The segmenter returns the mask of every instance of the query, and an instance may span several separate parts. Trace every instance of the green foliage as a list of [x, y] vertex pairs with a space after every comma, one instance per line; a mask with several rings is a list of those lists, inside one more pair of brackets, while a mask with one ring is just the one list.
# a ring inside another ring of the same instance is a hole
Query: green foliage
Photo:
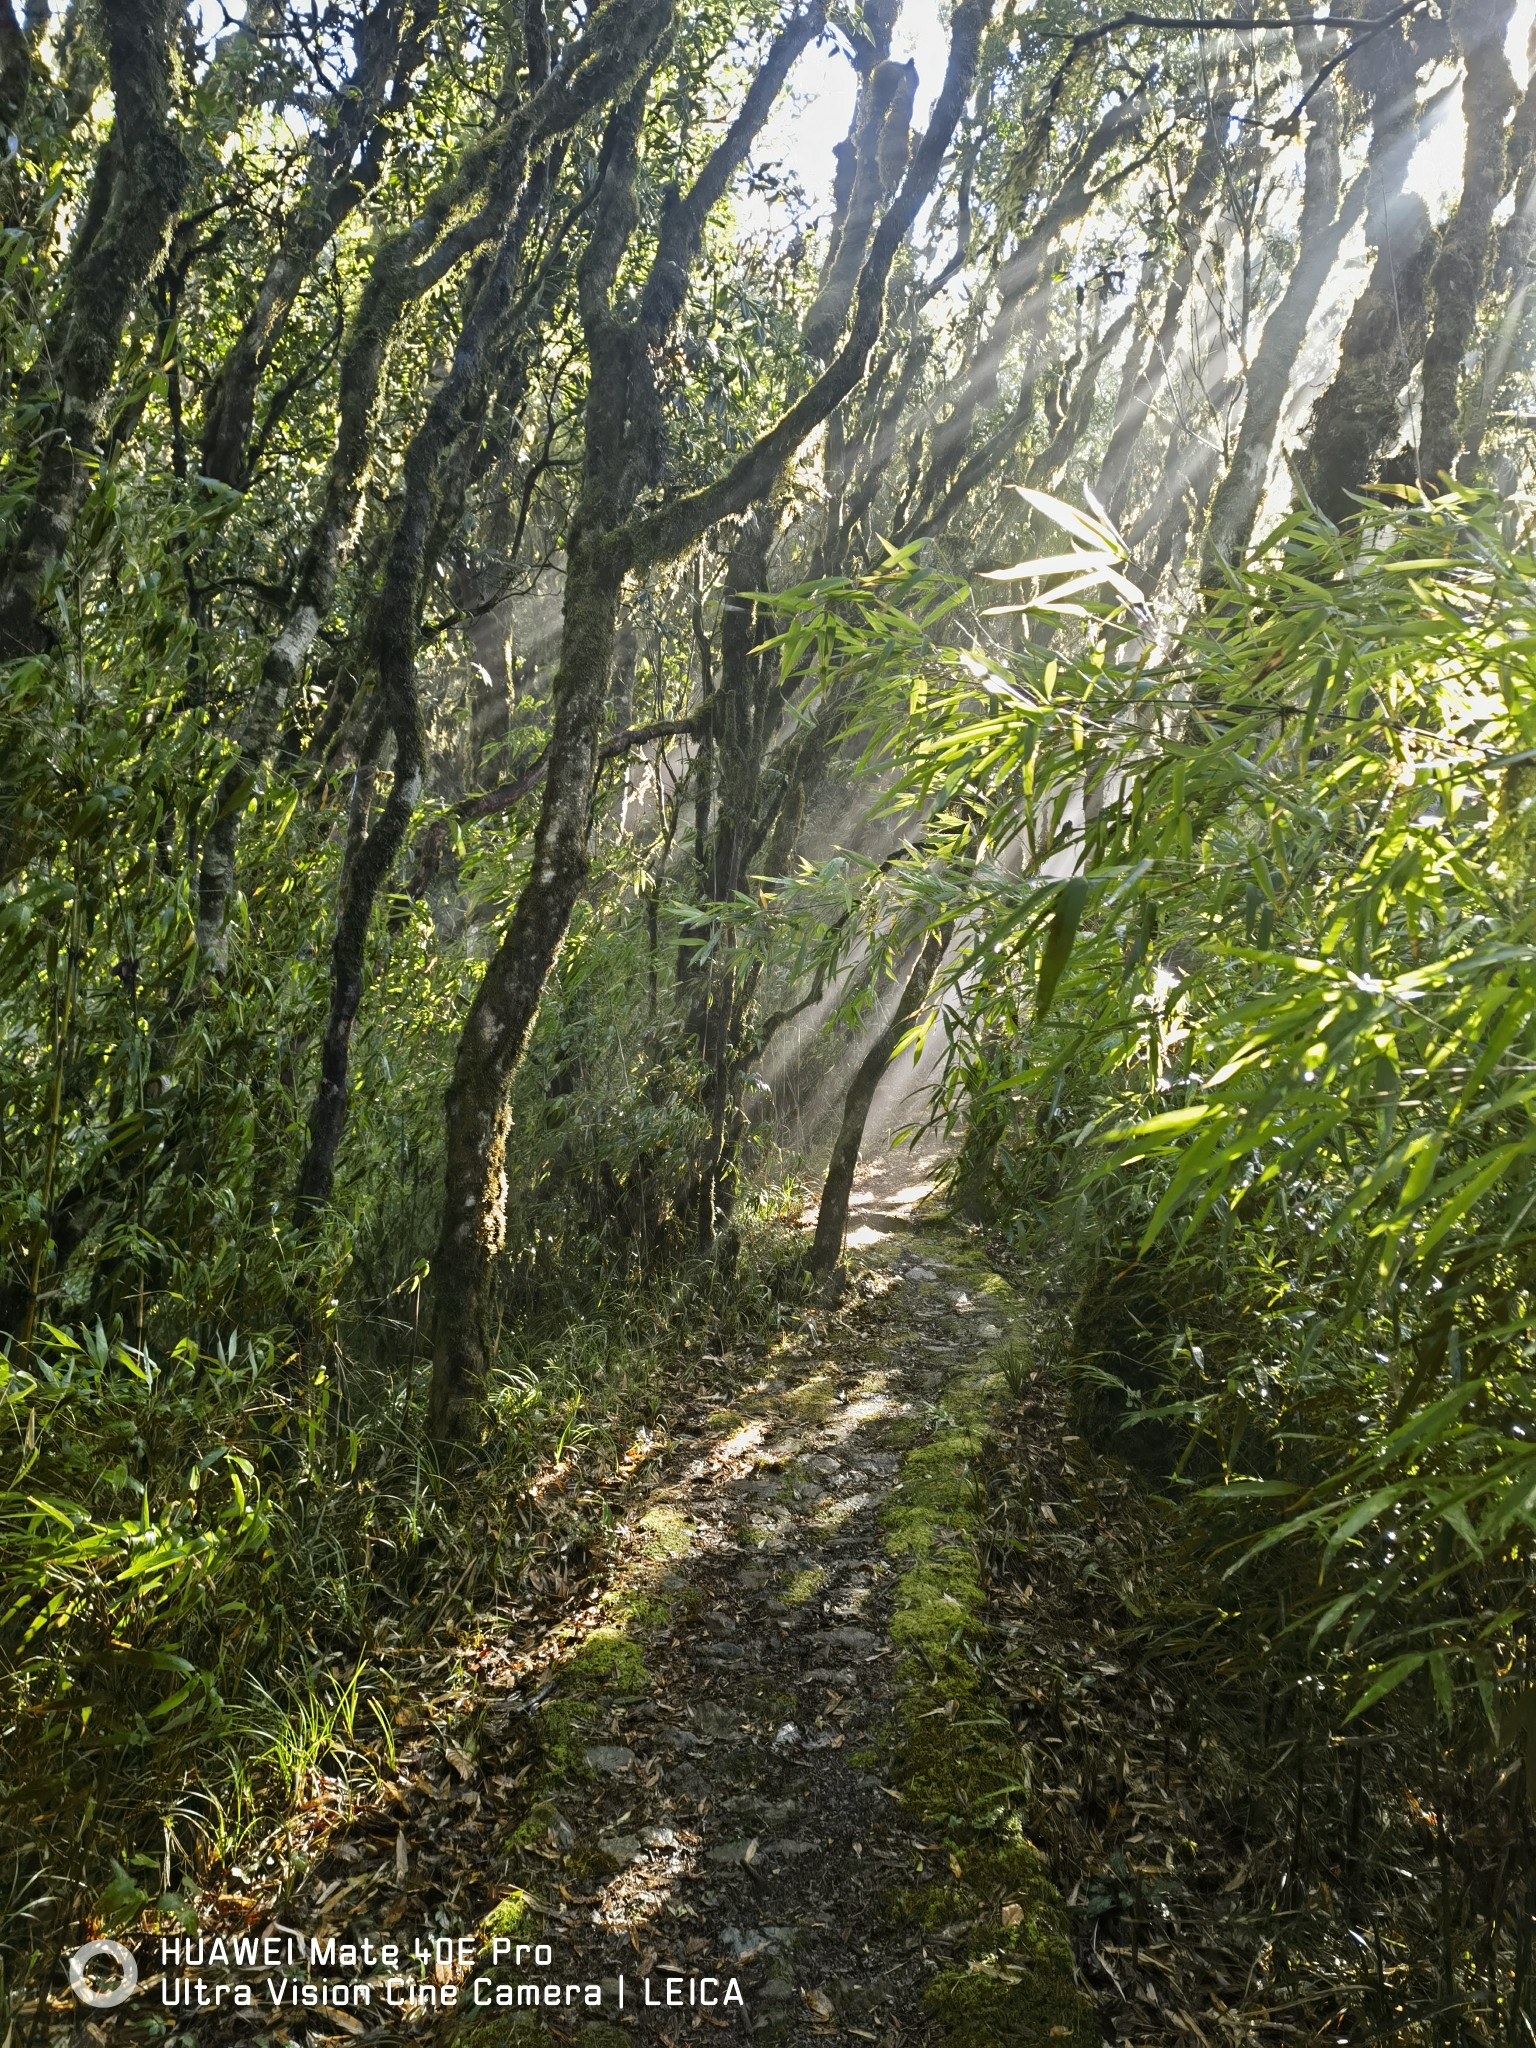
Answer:
[[[997, 7], [955, 147], [880, 290], [885, 322], [844, 401], [810, 438], [786, 434], [732, 516], [680, 560], [624, 579], [578, 904], [486, 1159], [501, 1179], [478, 1486], [456, 1494], [421, 1443], [445, 1115], [464, 1015], [533, 870], [538, 781], [555, 751], [561, 598], [601, 357], [591, 303], [627, 321], [680, 200], [736, 120], [786, 9], [687, 0], [627, 69], [584, 39], [637, 17], [627, 6], [544, 10], [564, 93], [613, 74], [521, 189], [487, 149], [538, 66], [522, 8], [443, 4], [189, 16], [171, 41], [168, 137], [188, 176], [167, 243], [108, 335], [42, 598], [43, 649], [0, 668], [0, 1387], [12, 1454], [0, 1470], [0, 1849], [23, 1947], [74, 1919], [176, 1911], [277, 1810], [390, 1755], [389, 1693], [371, 1652], [452, 1584], [486, 1591], [517, 1572], [541, 1463], [606, 1457], [658, 1393], [658, 1346], [738, 1321], [771, 1322], [799, 1276], [773, 1219], [802, 1205], [769, 1115], [829, 1101], [848, 1053], [927, 931], [959, 934], [907, 1047], [944, 1041], [936, 1113], [965, 1133], [956, 1191], [1013, 1235], [1061, 1231], [1102, 1314], [1078, 1319], [1084, 1395], [1182, 1500], [1246, 1609], [1367, 1722], [1400, 1690], [1536, 1763], [1530, 1662], [1533, 864], [1532, 564], [1510, 514], [1468, 494], [1378, 509], [1348, 538], [1298, 516], [1188, 624], [1165, 586], [1212, 484], [1191, 450], [1231, 444], [1227, 343], [1245, 363], [1298, 255], [1300, 44], [1274, 24], [1226, 43], [1062, 6]], [[769, 125], [678, 261], [679, 316], [625, 374], [636, 465], [613, 479], [616, 542], [724, 472], [819, 376], [803, 333], [829, 231]], [[52, 453], [73, 274], [113, 172], [111, 65], [92, 9], [31, 9], [30, 77], [0, 175], [0, 542], [8, 560]], [[411, 526], [423, 579], [407, 635], [426, 771], [378, 894], [350, 894], [393, 770], [377, 666], [391, 542]], [[334, 995], [349, 997], [345, 1132], [330, 1200], [302, 1216], [294, 1198]], [[1151, 377], [1143, 430], [1122, 453], [1132, 541], [1034, 486], [1102, 472], [1105, 444]], [[1511, 447], [1523, 361], [1517, 265], [1486, 329], [1488, 446]], [[522, 267], [472, 393], [449, 379], [510, 218]], [[891, 11], [838, 6], [794, 76], [874, 50]], [[1209, 140], [1232, 246], [1202, 245], [1176, 193]], [[384, 349], [354, 471], [339, 438], [361, 342]], [[332, 989], [339, 898], [372, 911], [356, 989]], [[635, 77], [645, 80], [631, 206], [605, 195]], [[405, 462], [445, 388], [464, 405], [421, 490]], [[238, 837], [213, 947], [198, 897], [230, 817]], [[947, 570], [1015, 552], [1022, 506], [1032, 554], [970, 587]], [[283, 645], [300, 649], [278, 702], [261, 694]], [[1368, 109], [1339, 112], [1351, 178]], [[909, 148], [878, 161], [886, 205]]]
[[[1536, 881], [1528, 851], [1528, 766], [1536, 746], [1536, 561], [1500, 506], [1455, 492], [1385, 502], [1349, 537], [1298, 514], [1173, 637], [1154, 628], [1114, 533], [1098, 519], [1034, 496], [1072, 543], [1001, 572], [1023, 600], [980, 614], [971, 646], [912, 636], [936, 583], [911, 563], [898, 620], [842, 587], [824, 594], [864, 687], [854, 715], [888, 774], [887, 812], [924, 823], [923, 849], [888, 868], [867, 904], [870, 923], [910, 933], [915, 917], [962, 931], [932, 1002], [946, 1036], [941, 1109], [969, 1133], [957, 1173], [1023, 1250], [1064, 1236], [1084, 1285], [1077, 1336], [1083, 1409], [1184, 1504], [1216, 1573], [1208, 1626], [1259, 1638], [1330, 1700], [1337, 1725], [1377, 1715], [1410, 1684], [1456, 1754], [1501, 1756], [1532, 1785], [1536, 1376], [1531, 1355], [1536, 1197]], [[1008, 652], [988, 622], [1020, 618], [1029, 637]]]

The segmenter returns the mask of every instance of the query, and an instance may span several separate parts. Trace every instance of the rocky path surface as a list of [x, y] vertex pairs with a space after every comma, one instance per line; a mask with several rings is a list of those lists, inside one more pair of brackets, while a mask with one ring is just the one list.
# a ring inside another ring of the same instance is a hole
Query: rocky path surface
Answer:
[[202, 1920], [215, 1929], [325, 1950], [318, 2007], [261, 1987], [249, 2011], [134, 2008], [129, 2027], [166, 2048], [314, 2048], [346, 2039], [488, 2048], [678, 2048], [725, 2033], [767, 2045], [843, 2040], [910, 2048], [1088, 2048], [1101, 2034], [1072, 1967], [1061, 1904], [1022, 1828], [1028, 1765], [990, 1678], [982, 1549], [990, 1422], [1018, 1369], [1015, 1299], [964, 1234], [930, 1212], [922, 1165], [904, 1154], [865, 1171], [854, 1199], [848, 1292], [755, 1353], [733, 1358], [727, 1404], [693, 1396], [608, 1484], [605, 1533], [547, 1626], [493, 1607], [456, 1625], [446, 1605], [431, 1664], [400, 1672], [398, 1734], [373, 1793], [336, 1815], [282, 1885], [203, 1899]]
[[[544, 2038], [600, 2043], [609, 2027], [672, 2047], [722, 2028], [768, 2040], [1046, 2042], [1093, 2037], [1037, 1866], [995, 1781], [1009, 1770], [1007, 1724], [987, 1726], [966, 1637], [979, 1597], [963, 1516], [974, 1448], [977, 1367], [1007, 1336], [999, 1286], [948, 1230], [922, 1230], [918, 1211], [929, 1187], [906, 1166], [864, 1177], [850, 1239], [858, 1274], [851, 1300], [809, 1337], [768, 1361], [771, 1374], [698, 1426], [632, 1513], [629, 1560], [604, 1598], [610, 1625], [593, 1633], [548, 1701], [542, 1778], [521, 1832], [525, 1880], [487, 1925], [547, 1940], [554, 1955], [539, 1982], [602, 1985], [601, 2015], [571, 2002], [540, 2014]], [[485, 2015], [483, 2039], [523, 2040], [533, 2034]]]

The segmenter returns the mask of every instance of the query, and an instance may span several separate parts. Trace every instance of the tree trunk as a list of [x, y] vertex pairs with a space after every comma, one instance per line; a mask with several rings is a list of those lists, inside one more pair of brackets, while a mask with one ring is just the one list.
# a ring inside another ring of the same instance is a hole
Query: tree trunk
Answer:
[[298, 1204], [302, 1213], [329, 1199], [347, 1102], [350, 1043], [360, 997], [362, 966], [373, 905], [402, 846], [422, 783], [425, 753], [415, 681], [419, 622], [430, 544], [447, 465], [466, 437], [479, 434], [496, 375], [516, 374], [506, 359], [522, 337], [514, 306], [523, 277], [525, 243], [543, 188], [537, 171], [514, 212], [464, 323], [451, 369], [434, 396], [404, 460], [402, 502], [385, 562], [373, 633], [381, 715], [395, 735], [395, 759], [391, 792], [376, 825], [347, 848], [332, 959], [332, 996], [320, 1080], [310, 1119], [310, 1143], [298, 1180]]
[[1111, 433], [1099, 480], [1098, 495], [1113, 519], [1120, 521], [1130, 494], [1135, 452], [1148, 416], [1164, 384], [1177, 349], [1183, 311], [1195, 278], [1197, 261], [1208, 227], [1211, 207], [1221, 173], [1232, 109], [1236, 98], [1235, 87], [1223, 76], [1216, 84], [1198, 152], [1179, 205], [1177, 228], [1178, 253], [1170, 279], [1158, 331], [1145, 367]]
[[812, 1274], [821, 1279], [831, 1278], [841, 1258], [853, 1183], [869, 1112], [880, 1083], [899, 1044], [922, 1005], [945, 952], [950, 934], [948, 926], [932, 931], [924, 941], [895, 1008], [858, 1067], [845, 1099], [843, 1115], [827, 1171], [809, 1263]]
[[1443, 231], [1429, 281], [1430, 326], [1423, 353], [1420, 472], [1431, 485], [1450, 475], [1467, 438], [1461, 396], [1461, 367], [1475, 337], [1489, 259], [1494, 211], [1503, 195], [1506, 171], [1506, 122], [1516, 103], [1516, 89], [1505, 53], [1505, 39], [1513, 11], [1513, 0], [1457, 0], [1452, 19], [1453, 33], [1464, 62], [1463, 104], [1466, 136], [1461, 197]]
[[393, 730], [395, 745], [390, 792], [376, 820], [368, 823], [377, 754], [389, 729], [383, 717], [377, 719], [357, 771], [338, 896], [337, 917], [331, 952], [331, 1001], [322, 1045], [320, 1075], [308, 1122], [309, 1144], [299, 1177], [297, 1200], [301, 1215], [330, 1198], [335, 1158], [346, 1119], [350, 1044], [361, 998], [364, 960], [373, 904], [404, 840], [421, 786], [423, 759], [419, 720], [412, 717], [414, 704], [394, 708]]
[[1301, 481], [1321, 512], [1336, 524], [1348, 517], [1351, 499], [1370, 479], [1375, 461], [1401, 430], [1404, 392], [1422, 346], [1425, 286], [1434, 251], [1432, 223], [1422, 200], [1406, 186], [1408, 167], [1420, 137], [1415, 54], [1400, 24], [1372, 38], [1370, 87], [1374, 114], [1368, 162], [1371, 236], [1376, 253], [1370, 277], [1345, 326], [1337, 373], [1314, 407], [1307, 444], [1296, 465]]
[[691, 1023], [704, 1075], [704, 1103], [710, 1125], [697, 1188], [697, 1243], [706, 1252], [734, 1203], [736, 1151], [741, 1131], [741, 1035], [748, 996], [735, 952], [732, 905], [745, 879], [747, 863], [762, 827], [759, 813], [763, 765], [778, 705], [776, 677], [758, 652], [766, 633], [750, 593], [766, 588], [772, 521], [765, 509], [749, 514], [731, 558], [722, 603], [720, 677], [708, 721], [716, 800], [712, 828], [702, 852], [703, 905], [695, 936], [709, 942], [709, 955]]
[[65, 552], [88, 481], [90, 452], [97, 438], [123, 335], [137, 296], [162, 262], [187, 178], [186, 158], [172, 120], [171, 40], [182, 13], [174, 0], [114, 0], [106, 9], [115, 116], [111, 132], [99, 155], [93, 189], [72, 255], [64, 298], [30, 382], [47, 381], [55, 393], [43, 437], [37, 478], [0, 576], [0, 661], [44, 652], [53, 638], [46, 616], [47, 587]]
[[460, 1037], [446, 1103], [445, 1198], [433, 1276], [433, 1370], [429, 1426], [439, 1440], [456, 1435], [464, 1406], [481, 1384], [485, 1365], [482, 1313], [487, 1272], [504, 1243], [507, 1191], [505, 1158], [509, 1121], [508, 1091], [587, 875], [587, 837], [597, 733], [604, 706], [626, 560], [610, 536], [576, 532], [572, 537], [567, 569], [561, 658], [552, 689], [555, 714], [548, 775], [534, 844], [531, 872], [515, 906], [510, 924], [480, 983]]
[[[1243, 418], [1231, 460], [1216, 492], [1203, 544], [1202, 582], [1215, 583], [1223, 565], [1237, 562], [1249, 544], [1263, 497], [1273, 451], [1293, 373], [1324, 286], [1343, 243], [1364, 206], [1370, 170], [1362, 171], [1340, 209], [1340, 144], [1338, 99], [1330, 83], [1313, 95], [1305, 155], [1304, 189], [1296, 260], [1281, 297], [1269, 313], [1248, 374]], [[1316, 75], [1323, 52], [1311, 24], [1298, 23], [1294, 31], [1303, 76]]]

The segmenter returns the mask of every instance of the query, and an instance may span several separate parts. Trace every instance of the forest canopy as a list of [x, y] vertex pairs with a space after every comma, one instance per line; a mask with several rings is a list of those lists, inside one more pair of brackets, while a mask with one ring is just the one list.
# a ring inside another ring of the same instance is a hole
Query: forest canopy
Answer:
[[[0, 1029], [0, 1750], [0, 1855], [12, 2017], [46, 2038], [45, 1978], [82, 1929], [165, 1928], [257, 1862], [298, 1886], [293, 1814], [394, 1757], [402, 1652], [445, 1615], [575, 1597], [609, 1510], [548, 1472], [607, 1470], [671, 1413], [677, 1355], [722, 1368], [859, 1298], [859, 1165], [913, 1133], [938, 1150], [948, 1215], [1040, 1309], [1038, 1349], [1078, 1431], [1135, 1491], [1153, 1591], [1111, 1620], [1264, 1789], [1228, 1888], [1255, 1928], [1225, 2039], [1536, 2039], [1536, 1670], [1532, 1663], [1536, 674], [1536, 18], [1526, 0], [1363, 0], [1355, 7], [1128, 9], [1018, 0], [66, 0], [0, 0]], [[1119, 1848], [1086, 1888], [1021, 1788], [1011, 1824], [1053, 1856], [1078, 1975], [1124, 2037], [1172, 2039], [1157, 2000], [1120, 1996], [1159, 1917]], [[991, 1635], [972, 1659], [1006, 1692], [1009, 1649]], [[997, 1527], [1024, 1495], [999, 1464]]]

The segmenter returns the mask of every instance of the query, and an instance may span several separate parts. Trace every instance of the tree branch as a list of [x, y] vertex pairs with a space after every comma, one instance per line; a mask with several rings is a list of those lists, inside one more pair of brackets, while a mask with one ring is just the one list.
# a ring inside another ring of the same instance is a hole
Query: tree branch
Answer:
[[844, 346], [808, 389], [723, 477], [644, 518], [630, 534], [631, 562], [637, 570], [675, 559], [721, 519], [741, 513], [766, 492], [785, 461], [860, 381], [880, 330], [887, 279], [898, 251], [935, 183], [974, 78], [983, 30], [991, 14], [991, 0], [960, 0], [953, 13], [950, 53], [946, 76], [924, 136], [914, 152], [903, 183], [875, 233], [859, 281], [852, 324]]
[[[452, 807], [452, 815], [468, 822], [499, 814], [513, 807], [546, 780], [549, 766], [548, 747], [526, 768], [507, 782], [489, 791], [462, 799]], [[597, 747], [595, 757], [599, 765], [658, 739], [698, 736], [713, 707], [708, 700], [693, 713], [683, 718], [657, 720], [616, 733]]]

